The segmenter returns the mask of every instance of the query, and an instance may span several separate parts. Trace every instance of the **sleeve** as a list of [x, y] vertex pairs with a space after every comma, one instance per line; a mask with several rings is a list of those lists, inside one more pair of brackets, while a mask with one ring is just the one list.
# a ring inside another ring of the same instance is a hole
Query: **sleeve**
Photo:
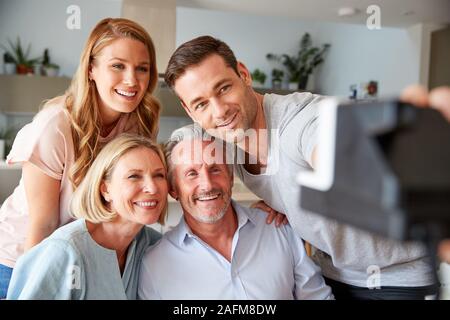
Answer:
[[287, 226], [288, 232], [288, 238], [291, 244], [294, 260], [294, 272], [295, 284], [294, 297], [298, 300], [333, 300], [334, 296], [332, 295], [331, 288], [325, 284], [325, 280], [322, 276], [320, 268], [307, 256], [303, 241], [295, 234], [291, 228]]
[[10, 153], [6, 159], [9, 164], [28, 161], [32, 163], [40, 169], [46, 174], [54, 179], [61, 180], [66, 160], [67, 148], [67, 139], [71, 139], [70, 124], [62, 106], [52, 106], [44, 109], [38, 113], [31, 123], [24, 126], [18, 133], [15, 139]]
[[138, 288], [138, 300], [160, 300], [162, 299], [155, 288], [154, 283], [152, 279], [151, 263], [151, 258], [149, 253], [151, 246], [146, 252], [142, 261], [140, 269]]
[[48, 240], [43, 242], [19, 258], [14, 268], [7, 294], [7, 299], [18, 300], [25, 300], [29, 299], [38, 300], [59, 300], [82, 299], [82, 288], [85, 288], [85, 281], [84, 272], [75, 250], [68, 244], [60, 240]]
[[303, 166], [311, 167], [312, 159], [312, 153], [318, 142], [318, 134], [317, 130], [318, 126], [318, 111], [317, 104], [323, 98], [320, 96], [314, 95], [312, 100], [308, 101], [306, 106], [290, 120], [283, 134], [283, 138], [287, 143], [281, 143], [282, 146], [292, 146], [292, 141], [296, 141], [296, 148], [285, 148], [285, 150], [293, 160]]

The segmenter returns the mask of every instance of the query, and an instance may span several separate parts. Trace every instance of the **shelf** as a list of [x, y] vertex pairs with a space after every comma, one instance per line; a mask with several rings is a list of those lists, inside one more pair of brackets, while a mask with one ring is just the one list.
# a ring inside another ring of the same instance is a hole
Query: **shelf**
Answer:
[[0, 75], [0, 111], [10, 113], [36, 113], [38, 112], [43, 101], [65, 93], [70, 83], [71, 79], [66, 77], [49, 77], [33, 75]]
[[[71, 78], [65, 77], [50, 77], [31, 75], [0, 75], [0, 111], [10, 114], [34, 114], [38, 112], [44, 100], [52, 98], [65, 93], [71, 83]], [[171, 90], [163, 86], [155, 91], [155, 95], [162, 105], [162, 109], [161, 116], [170, 117], [188, 117], [175, 94]]]
[[272, 93], [280, 95], [287, 95], [296, 92], [306, 92], [306, 90], [296, 90], [280, 89], [262, 88], [255, 87], [254, 90], [259, 93], [261, 94]]
[[[22, 75], [0, 75], [0, 111], [7, 113], [36, 113], [39, 111], [43, 101], [64, 94], [71, 82], [71, 78], [65, 77], [50, 77], [31, 75], [32, 76]], [[188, 117], [178, 98], [172, 90], [167, 87], [163, 81], [158, 81], [158, 87], [155, 92], [155, 96], [162, 104], [161, 116], [168, 117]], [[262, 94], [269, 93], [284, 94], [289, 94], [296, 91], [281, 89], [255, 88], [255, 91]]]
[[159, 82], [158, 87], [155, 91], [155, 96], [161, 104], [161, 116], [168, 117], [184, 117], [189, 118], [186, 112], [182, 106], [177, 96], [173, 92], [173, 91], [166, 86]]

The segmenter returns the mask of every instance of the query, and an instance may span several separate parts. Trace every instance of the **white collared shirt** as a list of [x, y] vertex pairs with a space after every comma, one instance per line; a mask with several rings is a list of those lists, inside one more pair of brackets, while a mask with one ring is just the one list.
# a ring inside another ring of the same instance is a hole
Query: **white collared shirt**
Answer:
[[265, 222], [266, 214], [259, 209], [245, 208], [232, 201], [238, 220], [238, 227], [233, 238], [231, 261], [227, 260], [218, 252], [194, 234], [193, 234], [183, 218], [175, 228], [164, 235], [161, 241], [147, 250], [141, 266], [138, 294], [140, 299], [328, 299], [333, 298], [331, 290], [325, 283], [319, 269], [306, 254], [303, 244], [288, 225], [278, 228]]

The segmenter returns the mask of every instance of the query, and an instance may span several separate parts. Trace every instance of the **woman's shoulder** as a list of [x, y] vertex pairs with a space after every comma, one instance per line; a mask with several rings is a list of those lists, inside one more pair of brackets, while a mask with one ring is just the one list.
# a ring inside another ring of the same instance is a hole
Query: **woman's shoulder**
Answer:
[[85, 223], [85, 219], [78, 219], [65, 225], [60, 227], [51, 234], [49, 238], [50, 239], [66, 241], [70, 243], [77, 239], [81, 237], [85, 237], [88, 232]]
[[52, 124], [56, 124], [64, 126], [70, 126], [70, 116], [65, 104], [66, 96], [60, 96], [47, 101], [44, 105], [42, 109], [38, 112], [32, 122], [36, 122], [44, 124], [51, 122]]
[[54, 233], [35, 246], [18, 259], [16, 266], [22, 268], [28, 264], [39, 265], [49, 265], [54, 266], [62, 264], [69, 264], [78, 261], [80, 254], [70, 236], [63, 236], [58, 228]]
[[60, 227], [54, 231], [51, 235], [40, 244], [43, 248], [51, 248], [51, 250], [57, 251], [61, 254], [66, 256], [70, 256], [74, 259], [78, 259], [80, 255], [80, 243], [85, 243], [88, 232], [85, 223], [85, 219], [79, 219]]

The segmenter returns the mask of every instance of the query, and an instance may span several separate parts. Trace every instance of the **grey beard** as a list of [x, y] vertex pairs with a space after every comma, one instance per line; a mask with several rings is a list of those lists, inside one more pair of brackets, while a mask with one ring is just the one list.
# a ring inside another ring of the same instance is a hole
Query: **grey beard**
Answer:
[[226, 212], [231, 202], [231, 199], [229, 199], [225, 206], [217, 213], [214, 215], [202, 216], [204, 215], [192, 215], [194, 219], [198, 221], [198, 222], [211, 224], [215, 223], [221, 219], [222, 219]]

